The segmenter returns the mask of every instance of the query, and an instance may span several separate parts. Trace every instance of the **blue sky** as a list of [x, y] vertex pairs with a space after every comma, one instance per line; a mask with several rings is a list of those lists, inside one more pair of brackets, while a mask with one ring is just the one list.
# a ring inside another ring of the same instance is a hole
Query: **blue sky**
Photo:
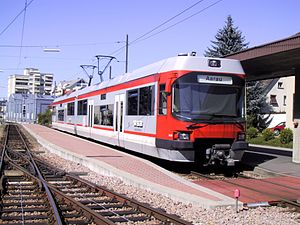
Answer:
[[[0, 0], [0, 97], [7, 97], [7, 77], [12, 74], [22, 74], [24, 68], [29, 67], [37, 68], [42, 72], [53, 73], [55, 81], [69, 80], [79, 77], [88, 78], [79, 65], [86, 64], [96, 64], [95, 55], [110, 55], [123, 46], [127, 33], [130, 42], [151, 30], [200, 0], [153, 0], [149, 1], [143, 0], [105, 0], [27, 0], [30, 5], [26, 11], [24, 30], [22, 29], [23, 25], [24, 14], [20, 15], [9, 27], [4, 33], [3, 31], [24, 8], [25, 0]], [[230, 13], [234, 21], [234, 25], [239, 27], [251, 47], [288, 37], [300, 31], [299, 25], [300, 17], [300, 1], [296, 0], [225, 0], [221, 1], [215, 0], [203, 0], [194, 7], [150, 34], [154, 34], [196, 13], [200, 13], [164, 31], [145, 40], [134, 43], [129, 46], [129, 71], [165, 58], [174, 56], [180, 53], [196, 51], [198, 55], [203, 55], [204, 51], [209, 47], [217, 31], [224, 26], [226, 18]], [[113, 55], [120, 61], [111, 63], [113, 77], [124, 72], [125, 49], [121, 49]], [[43, 48], [60, 48], [60, 53], [49, 53], [43, 51]], [[95, 75], [93, 84], [99, 82], [99, 77]], [[2, 47], [7, 45], [20, 46], [22, 41], [23, 47]], [[213, 6], [205, 10], [209, 5]], [[106, 73], [103, 79], [107, 79]]]

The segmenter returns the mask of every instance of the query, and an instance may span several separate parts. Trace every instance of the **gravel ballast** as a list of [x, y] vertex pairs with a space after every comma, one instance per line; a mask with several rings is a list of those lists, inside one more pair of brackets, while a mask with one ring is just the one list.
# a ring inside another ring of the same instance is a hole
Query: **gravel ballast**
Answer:
[[127, 196], [141, 202], [150, 204], [153, 207], [162, 209], [171, 214], [175, 214], [179, 216], [183, 219], [191, 222], [194, 224], [250, 224], [269, 224], [292, 225], [300, 224], [300, 214], [292, 211], [291, 209], [272, 206], [273, 207], [261, 207], [248, 209], [240, 207], [239, 209], [239, 213], [236, 213], [235, 207], [220, 207], [213, 209], [204, 209], [200, 207], [194, 206], [191, 204], [185, 204], [171, 199], [163, 195], [151, 192], [147, 190], [137, 188], [126, 184], [120, 178], [100, 175], [79, 164], [63, 159], [41, 147], [36, 150], [42, 150], [46, 152], [39, 156], [49, 163], [68, 172], [85, 172], [89, 175], [81, 177], [100, 186], [105, 186], [109, 189]]

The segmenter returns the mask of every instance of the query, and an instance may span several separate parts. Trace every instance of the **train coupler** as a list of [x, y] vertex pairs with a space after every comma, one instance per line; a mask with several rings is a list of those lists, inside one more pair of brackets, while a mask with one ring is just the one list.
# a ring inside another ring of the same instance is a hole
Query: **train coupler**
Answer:
[[245, 150], [248, 148], [248, 143], [244, 141], [238, 141], [231, 144], [233, 145], [227, 144], [216, 144], [214, 145], [210, 148], [206, 149], [206, 157], [207, 163], [204, 165], [213, 165], [217, 162], [222, 165], [229, 166], [235, 166], [235, 163], [241, 161], [243, 155]]

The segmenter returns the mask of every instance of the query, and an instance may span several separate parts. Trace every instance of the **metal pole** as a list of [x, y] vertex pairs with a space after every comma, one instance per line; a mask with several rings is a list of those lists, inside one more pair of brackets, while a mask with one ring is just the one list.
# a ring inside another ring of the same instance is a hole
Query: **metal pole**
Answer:
[[125, 73], [129, 72], [128, 71], [128, 33], [126, 36], [126, 58], [125, 62], [126, 60], [125, 67]]
[[112, 67], [110, 65], [109, 70], [109, 80], [112, 79]]

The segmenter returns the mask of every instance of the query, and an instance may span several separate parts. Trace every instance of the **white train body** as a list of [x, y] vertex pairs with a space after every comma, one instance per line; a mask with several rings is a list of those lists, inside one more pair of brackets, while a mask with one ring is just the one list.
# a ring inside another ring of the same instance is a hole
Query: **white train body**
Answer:
[[[190, 162], [197, 161], [198, 153], [203, 157], [207, 156], [206, 150], [198, 146], [207, 141], [216, 140], [216, 144], [234, 144], [237, 134], [243, 131], [243, 127], [238, 127], [237, 123], [243, 123], [244, 113], [243, 99], [244, 93], [244, 73], [239, 61], [224, 59], [214, 59], [192, 56], [179, 56], [166, 59], [114, 78], [55, 99], [52, 105], [53, 109], [52, 127], [61, 130], [86, 137], [148, 155], [172, 161]], [[212, 99], [203, 98], [207, 101], [206, 106], [200, 106], [191, 117], [181, 113], [178, 108], [194, 107], [195, 102], [182, 105], [183, 99], [179, 95], [186, 91], [186, 87], [196, 87], [198, 91], [185, 92], [185, 98], [190, 99], [194, 95], [203, 96], [203, 87], [219, 92], [212, 95], [206, 95]], [[232, 110], [225, 105], [222, 109], [210, 105], [211, 100], [216, 101], [222, 101], [224, 99], [229, 102], [235, 101], [232, 105]], [[218, 116], [212, 118], [215, 114], [214, 110], [220, 111], [237, 112], [220, 120]], [[209, 118], [202, 118], [200, 114], [206, 110], [210, 114]], [[225, 98], [217, 97], [221, 89], [225, 91]], [[200, 128], [191, 126], [196, 123], [204, 125]], [[233, 90], [228, 95], [227, 90]], [[240, 156], [233, 160], [240, 160]]]

